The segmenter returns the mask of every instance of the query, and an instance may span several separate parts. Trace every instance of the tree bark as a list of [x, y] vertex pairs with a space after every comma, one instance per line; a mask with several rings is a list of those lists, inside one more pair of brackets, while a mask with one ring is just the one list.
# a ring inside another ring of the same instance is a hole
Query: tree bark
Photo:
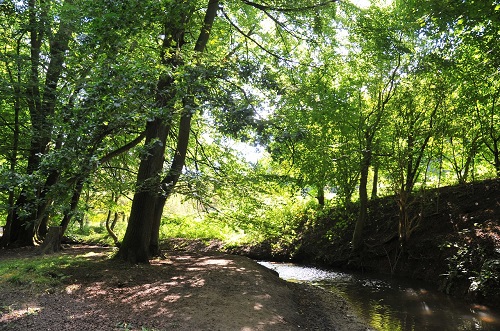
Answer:
[[376, 199], [378, 196], [378, 179], [379, 167], [376, 161], [375, 163], [373, 169], [373, 181], [372, 186], [371, 199]]
[[317, 196], [316, 196], [319, 206], [324, 206], [325, 204], [325, 196], [324, 189], [323, 185], [319, 184], [318, 186], [317, 184]]
[[371, 161], [371, 153], [370, 146], [367, 146], [366, 150], [363, 153], [361, 164], [360, 174], [359, 195], [360, 206], [359, 207], [359, 213], [352, 239], [352, 250], [353, 254], [357, 254], [360, 250], [363, 242], [363, 232], [367, 217], [368, 211], [368, 195], [367, 191], [368, 177], [369, 169]]
[[46, 237], [42, 244], [36, 249], [36, 253], [39, 254], [51, 254], [60, 251], [61, 249], [62, 228], [60, 227], [50, 227], [48, 230], [47, 236]]
[[135, 194], [133, 199], [130, 217], [126, 232], [119, 251], [116, 258], [128, 261], [132, 263], [149, 263], [149, 246], [153, 221], [157, 199], [160, 187], [160, 178], [159, 176], [163, 166], [163, 157], [165, 150], [165, 143], [168, 129], [163, 120], [158, 118], [147, 123], [146, 130], [146, 139], [145, 144], [150, 147], [147, 152], [147, 156], [141, 160], [139, 168]]
[[[146, 143], [155, 141], [160, 144], [161, 148], [151, 150], [147, 157], [141, 160], [138, 176], [137, 186], [132, 205], [129, 221], [124, 239], [116, 258], [135, 263], [148, 263], [151, 253], [159, 253], [159, 229], [161, 221], [161, 216], [165, 202], [178, 180], [183, 168], [188, 144], [192, 113], [186, 110], [181, 115], [176, 151], [168, 174], [160, 183], [159, 176], [163, 166], [163, 162], [167, 132], [170, 130], [170, 122], [160, 118], [148, 123]], [[164, 65], [175, 67], [180, 64], [174, 59], [165, 59], [165, 53], [172, 48], [177, 53], [184, 44], [184, 34], [191, 12], [183, 12], [190, 8], [182, 8], [181, 22], [166, 22], [165, 26], [166, 36], [163, 44], [162, 55]], [[216, 16], [219, 5], [219, 0], [209, 0], [203, 25], [196, 43], [194, 50], [201, 53], [207, 44], [213, 22]], [[160, 108], [166, 108], [173, 103], [175, 96], [167, 91], [172, 90], [174, 82], [171, 77], [164, 75], [159, 78], [157, 97], [157, 103]], [[148, 186], [141, 186], [142, 181], [149, 181]], [[191, 101], [184, 99], [184, 106]], [[151, 128], [153, 122], [156, 129]], [[166, 191], [161, 192], [162, 186]]]
[[160, 255], [159, 244], [159, 232], [163, 210], [166, 201], [173, 191], [179, 179], [183, 169], [187, 152], [189, 140], [192, 114], [188, 112], [181, 117], [179, 129], [179, 133], [177, 139], [177, 145], [173, 160], [168, 174], [162, 181], [162, 187], [164, 191], [162, 195], [157, 197], [155, 208], [153, 224], [151, 231], [150, 246], [150, 253], [152, 256], [156, 256]]

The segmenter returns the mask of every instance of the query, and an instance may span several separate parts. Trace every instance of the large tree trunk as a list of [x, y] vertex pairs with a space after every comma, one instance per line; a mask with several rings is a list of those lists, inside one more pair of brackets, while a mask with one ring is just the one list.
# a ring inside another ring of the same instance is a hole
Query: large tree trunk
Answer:
[[[167, 198], [177, 181], [184, 165], [185, 157], [183, 150], [187, 150], [191, 118], [191, 113], [184, 112], [181, 117], [176, 153], [168, 175], [162, 182], [164, 187], [169, 187], [165, 192], [161, 192], [160, 180], [158, 176], [162, 169], [166, 138], [170, 125], [163, 120], [158, 118], [148, 124], [156, 122], [157, 129], [147, 132], [146, 144], [155, 141], [160, 144], [161, 148], [151, 150], [147, 157], [141, 160], [138, 176], [137, 186], [133, 201], [129, 222], [122, 244], [116, 258], [135, 263], [148, 263], [151, 252], [158, 253], [159, 229], [163, 207]], [[164, 56], [166, 51], [172, 47], [177, 53], [184, 44], [184, 34], [192, 8], [183, 7], [182, 22], [167, 22], [165, 29], [168, 33], [169, 38], [165, 38], [162, 51]], [[219, 1], [215, 0], [210, 0], [207, 9], [203, 26], [195, 46], [195, 51], [200, 52], [204, 50], [209, 38], [209, 34], [218, 9]], [[175, 96], [164, 91], [173, 90], [174, 81], [168, 76], [164, 76], [159, 79], [157, 98], [158, 107], [165, 108], [172, 104]], [[180, 63], [173, 62], [164, 58], [162, 63], [174, 67]], [[149, 182], [147, 186], [140, 186], [144, 180]], [[175, 176], [172, 181], [170, 176]]]
[[62, 231], [61, 227], [50, 227], [48, 230], [47, 236], [46, 237], [42, 244], [36, 249], [36, 253], [41, 255], [46, 254], [51, 254], [57, 252], [61, 250], [61, 243]]
[[187, 153], [190, 133], [192, 113], [185, 113], [181, 118], [180, 123], [176, 151], [168, 174], [162, 181], [163, 194], [157, 198], [155, 209], [153, 224], [151, 231], [150, 246], [150, 251], [151, 255], [156, 256], [160, 255], [159, 242], [159, 231], [161, 223], [161, 218], [166, 200], [169, 198], [181, 175]]
[[[10, 245], [17, 247], [27, 246], [31, 246], [35, 245], [37, 234], [41, 224], [46, 215], [46, 211], [50, 203], [47, 199], [47, 195], [50, 189], [57, 181], [59, 177], [59, 171], [52, 171], [47, 178], [42, 188], [39, 192], [36, 197], [32, 198], [28, 197], [26, 192], [22, 192], [16, 204], [16, 207], [13, 212], [13, 216], [11, 226]], [[19, 212], [23, 206], [28, 206], [30, 213], [26, 216], [21, 216]]]
[[133, 200], [130, 217], [125, 236], [116, 258], [119, 258], [134, 263], [145, 263], [149, 262], [149, 245], [156, 203], [160, 189], [160, 174], [162, 170], [165, 147], [165, 143], [168, 129], [165, 123], [162, 119], [158, 118], [147, 123], [146, 130], [146, 138], [145, 145], [149, 147], [146, 157], [142, 159], [139, 168], [135, 194]]

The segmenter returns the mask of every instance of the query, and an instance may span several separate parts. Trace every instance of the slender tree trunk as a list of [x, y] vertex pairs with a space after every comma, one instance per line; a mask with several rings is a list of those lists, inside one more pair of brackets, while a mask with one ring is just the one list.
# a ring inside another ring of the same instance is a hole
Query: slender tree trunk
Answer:
[[499, 141], [497, 140], [495, 140], [493, 146], [494, 146], [493, 150], [494, 158], [494, 165], [496, 172], [496, 177], [499, 178], [500, 178], [500, 156]]
[[373, 182], [372, 186], [371, 199], [376, 199], [378, 195], [378, 181], [379, 167], [376, 161], [375, 163], [373, 169]]
[[367, 146], [363, 153], [361, 164], [360, 174], [359, 195], [360, 206], [359, 207], [359, 213], [352, 239], [352, 250], [353, 254], [357, 254], [360, 250], [363, 242], [363, 232], [365, 225], [368, 213], [368, 195], [367, 190], [369, 169], [371, 161], [371, 149]]
[[73, 190], [73, 193], [70, 202], [70, 209], [65, 212], [62, 220], [60, 225], [61, 229], [61, 236], [63, 236], [67, 229], [71, 220], [77, 209], [80, 197], [83, 190], [85, 180], [86, 176], [81, 176], [77, 181]]
[[325, 199], [324, 186], [320, 184], [318, 185], [317, 186], [317, 196], [316, 196], [319, 206], [324, 206], [325, 204]]

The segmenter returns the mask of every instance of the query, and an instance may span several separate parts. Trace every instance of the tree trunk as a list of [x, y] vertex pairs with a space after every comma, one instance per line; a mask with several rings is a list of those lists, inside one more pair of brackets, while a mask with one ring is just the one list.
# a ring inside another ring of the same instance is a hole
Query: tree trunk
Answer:
[[36, 249], [36, 253], [39, 254], [51, 254], [55, 252], [57, 252], [61, 250], [62, 228], [60, 227], [49, 227], [47, 235], [41, 246], [40, 246]]
[[151, 235], [150, 239], [149, 250], [150, 256], [161, 256], [159, 237], [160, 232], [159, 231], [161, 224], [162, 215], [165, 204], [168, 197], [166, 195], [162, 195], [157, 197], [153, 219], [153, 224], [151, 230]]
[[110, 225], [111, 230], [115, 230], [114, 229], [120, 217], [121, 215], [122, 217], [122, 213], [115, 212], [115, 216], [111, 224], [111, 227]]
[[500, 178], [500, 155], [499, 142], [498, 140], [494, 140], [494, 150], [493, 148], [494, 154], [494, 165], [496, 172], [496, 178]]
[[372, 187], [371, 198], [372, 200], [377, 198], [378, 194], [378, 179], [379, 167], [376, 161], [375, 164], [373, 168], [373, 183]]
[[168, 129], [163, 119], [156, 118], [156, 119], [147, 123], [146, 130], [146, 138], [145, 145], [150, 147], [145, 158], [141, 160], [139, 168], [135, 194], [133, 199], [130, 217], [125, 235], [118, 253], [117, 258], [134, 263], [149, 263], [149, 246], [157, 198], [160, 190], [160, 180], [159, 176], [162, 170], [165, 148], [165, 143]]
[[368, 211], [368, 195], [367, 191], [368, 177], [369, 169], [371, 161], [371, 151], [369, 146], [363, 152], [361, 164], [360, 174], [359, 195], [359, 213], [352, 239], [352, 252], [354, 255], [358, 254], [361, 248], [363, 241], [363, 232], [367, 217]]
[[319, 206], [324, 206], [325, 204], [325, 198], [324, 189], [323, 185], [317, 185], [317, 196], [316, 196]]
[[[185, 112], [181, 115], [177, 150], [168, 175], [162, 182], [162, 187], [167, 188], [165, 192], [160, 193], [160, 186], [159, 175], [163, 167], [163, 160], [167, 133], [170, 129], [170, 123], [158, 118], [148, 123], [146, 138], [146, 146], [155, 141], [158, 147], [150, 150], [147, 157], [141, 160], [139, 168], [136, 192], [134, 196], [130, 217], [125, 236], [116, 258], [135, 263], [148, 263], [151, 252], [158, 251], [159, 230], [164, 202], [175, 185], [184, 165], [185, 155], [182, 151], [185, 143], [187, 149], [189, 137], [191, 113]], [[184, 44], [184, 33], [190, 13], [184, 12], [180, 22], [166, 22], [165, 29], [170, 37], [164, 39], [162, 53], [163, 57], [169, 49], [173, 49], [175, 54]], [[198, 39], [195, 45], [195, 51], [202, 52], [205, 48], [220, 2], [216, 0], [209, 0], [204, 22]], [[165, 91], [172, 91], [174, 82], [171, 76], [163, 75], [159, 78], [157, 97], [157, 103], [160, 108], [166, 108], [173, 103], [175, 95]], [[163, 64], [175, 67], [180, 64], [170, 57], [169, 59], [163, 58]], [[149, 182], [145, 187], [142, 182]], [[182, 10], [192, 10], [184, 8]]]
[[[108, 233], [108, 235], [112, 238], [114, 243], [116, 247], [120, 247], [119, 239], [118, 238], [114, 232], [110, 223], [110, 217], [108, 217], [105, 224], [106, 225], [106, 229]], [[115, 212], [113, 223], [115, 222], [118, 216], [116, 215], [119, 215]], [[109, 214], [110, 216], [111, 212], [111, 210]]]
[[185, 163], [190, 135], [191, 121], [192, 116], [190, 112], [186, 112], [181, 118], [177, 140], [177, 145], [173, 160], [168, 174], [162, 181], [162, 186], [164, 193], [160, 196], [157, 199], [155, 207], [154, 217], [149, 247], [150, 247], [150, 253], [154, 256], [160, 255], [159, 246], [159, 231], [161, 223], [161, 218], [166, 200], [169, 198], [180, 177]]
[[84, 183], [85, 179], [84, 180], [85, 176], [81, 176], [77, 181], [73, 190], [73, 192], [70, 203], [70, 209], [65, 212], [62, 220], [60, 226], [62, 230], [61, 231], [61, 236], [63, 236], [68, 227], [71, 220], [77, 209], [80, 197], [83, 190]]

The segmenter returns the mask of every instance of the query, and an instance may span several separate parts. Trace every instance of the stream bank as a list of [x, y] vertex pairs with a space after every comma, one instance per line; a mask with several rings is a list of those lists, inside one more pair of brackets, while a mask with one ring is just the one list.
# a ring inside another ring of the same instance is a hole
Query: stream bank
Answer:
[[340, 296], [346, 300], [353, 311], [373, 328], [379, 331], [393, 330], [424, 331], [468, 331], [472, 330], [481, 331], [495, 331], [500, 329], [500, 311], [479, 304], [468, 304], [460, 300], [455, 300], [444, 294], [429, 288], [427, 284], [419, 281], [401, 280], [373, 275], [350, 272], [351, 273], [321, 269], [288, 263], [281, 263], [261, 261], [260, 264], [278, 273], [282, 279], [305, 284], [311, 284], [326, 291], [335, 297]]
[[492, 179], [479, 182], [423, 191], [414, 197], [409, 216], [419, 216], [418, 224], [402, 251], [397, 237], [398, 229], [399, 210], [394, 197], [379, 198], [370, 201], [367, 223], [364, 230], [364, 247], [359, 256], [352, 258], [350, 244], [357, 214], [357, 204], [352, 204], [343, 209], [325, 208], [314, 218], [303, 217], [292, 230], [296, 233], [292, 241], [284, 241], [280, 238], [270, 239], [262, 243], [240, 247], [225, 247], [222, 242], [214, 241], [171, 239], [165, 243], [166, 247], [174, 247], [200, 251], [220, 251], [247, 256], [257, 260], [286, 261], [344, 270], [367, 272], [425, 281], [438, 288], [443, 293], [473, 302], [499, 307], [500, 300], [500, 179]]
[[478, 182], [423, 191], [413, 197], [409, 217], [418, 217], [418, 224], [402, 251], [397, 235], [398, 231], [399, 209], [394, 196], [370, 200], [367, 223], [364, 229], [364, 245], [360, 255], [353, 259], [351, 255], [350, 243], [357, 215], [357, 208], [354, 204], [342, 210], [325, 208], [315, 220], [304, 217], [295, 229], [297, 235], [295, 241], [282, 243], [277, 239], [251, 247], [242, 248], [240, 252], [254, 258], [278, 261], [290, 261], [330, 268], [369, 272], [424, 281], [430, 283], [446, 294], [490, 306], [500, 306], [500, 178]]

